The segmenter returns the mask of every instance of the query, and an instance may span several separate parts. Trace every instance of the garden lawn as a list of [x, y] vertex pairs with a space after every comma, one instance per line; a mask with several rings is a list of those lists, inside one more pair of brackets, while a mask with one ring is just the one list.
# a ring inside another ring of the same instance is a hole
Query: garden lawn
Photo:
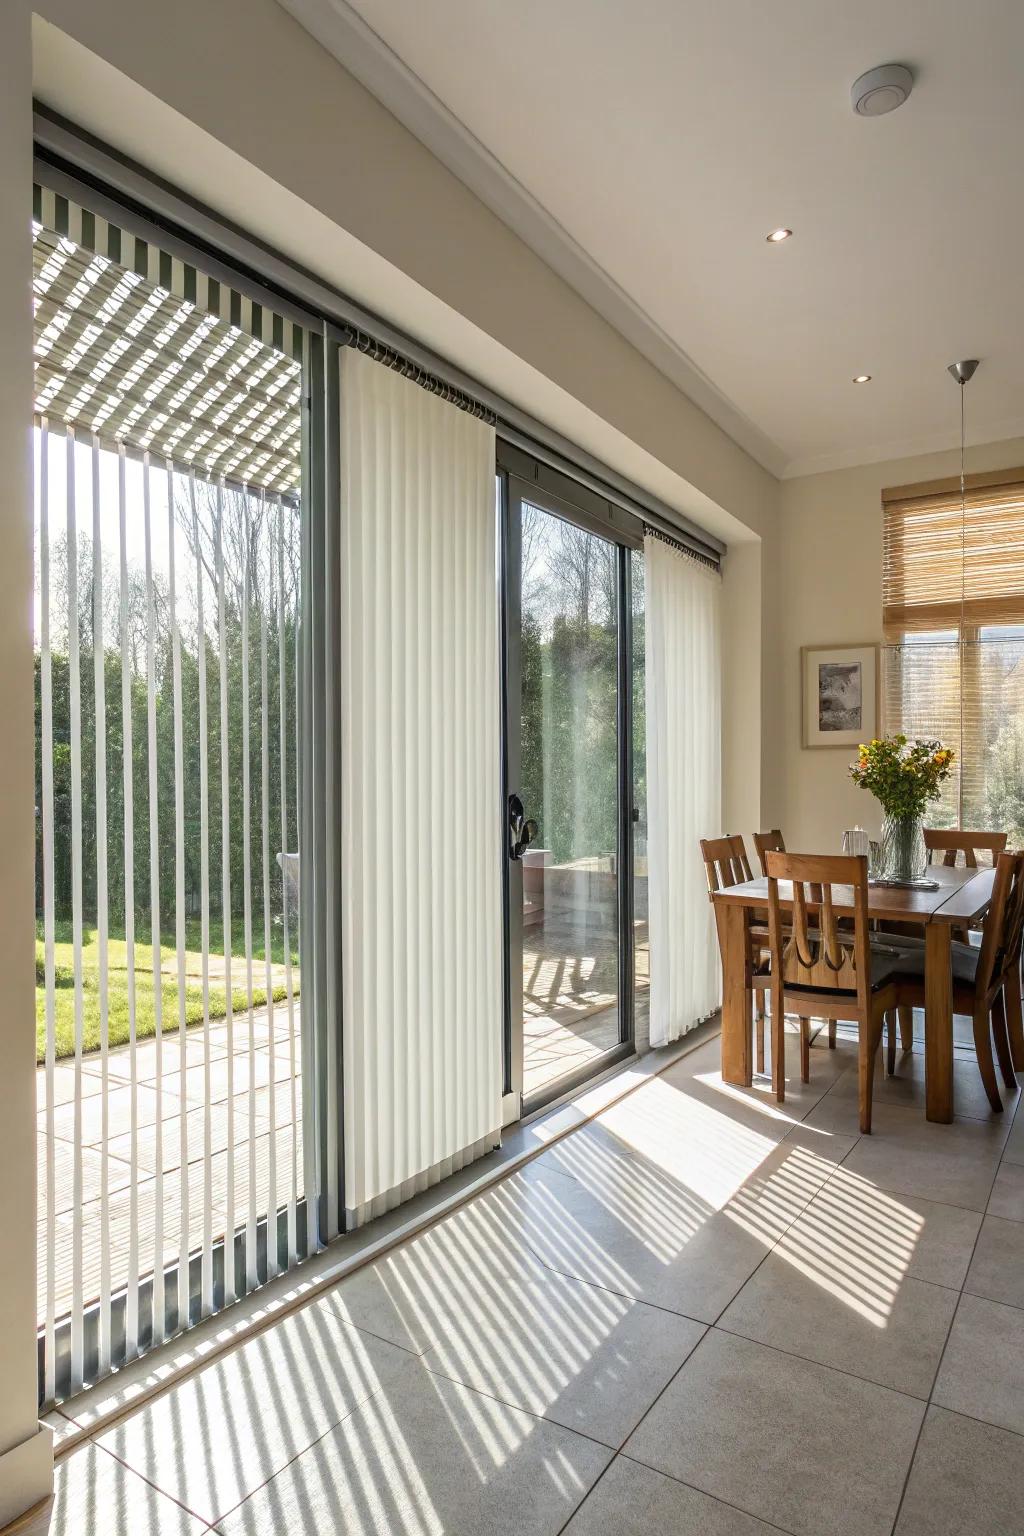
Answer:
[[[58, 1059], [75, 1054], [74, 952], [68, 925], [60, 924], [54, 948], [55, 970], [55, 1052]], [[107, 960], [108, 1040], [111, 1047], [129, 1042], [130, 1037], [127, 946], [122, 934], [108, 939]], [[83, 1049], [87, 1052], [100, 1049], [99, 946], [95, 928], [83, 930], [82, 963], [83, 995]], [[136, 941], [134, 948], [136, 1039], [142, 1040], [156, 1035], [156, 987], [153, 971], [153, 947]], [[247, 991], [244, 951], [235, 939], [232, 969], [232, 1011], [241, 1012], [267, 1003], [265, 967], [262, 955], [253, 958], [253, 991], [251, 1001]], [[162, 1034], [174, 1033], [179, 1028], [179, 1003], [176, 947], [173, 942], [161, 944], [160, 996]], [[200, 949], [186, 949], [185, 1025], [203, 1022], [202, 956]], [[210, 1020], [224, 1018], [227, 1000], [223, 974], [223, 951], [213, 947], [221, 938], [211, 927], [211, 973], [209, 991]], [[46, 997], [43, 942], [37, 932], [36, 981], [37, 1063], [45, 1061], [46, 1033]], [[285, 1000], [286, 993], [279, 967], [282, 956], [274, 955], [278, 969], [271, 988], [275, 1002]], [[299, 996], [299, 978], [296, 964], [292, 973], [292, 995]], [[186, 941], [196, 942], [197, 935], [189, 931]]]

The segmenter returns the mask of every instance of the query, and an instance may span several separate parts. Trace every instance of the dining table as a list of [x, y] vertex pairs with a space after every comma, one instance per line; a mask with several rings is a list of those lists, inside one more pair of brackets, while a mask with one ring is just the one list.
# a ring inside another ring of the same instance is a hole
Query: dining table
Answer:
[[[955, 930], [963, 930], [982, 919], [992, 899], [995, 870], [942, 865], [929, 866], [925, 884], [904, 887], [871, 882], [868, 892], [868, 916], [872, 924], [894, 924], [923, 938], [925, 954], [925, 1084], [927, 1120], [948, 1123], [954, 1118], [952, 941]], [[768, 880], [762, 876], [714, 891], [722, 950], [723, 996], [721, 1023], [722, 1078], [735, 1086], [750, 1086], [753, 1079], [752, 1030], [752, 924], [764, 921], [768, 898]], [[837, 917], [853, 916], [853, 892], [850, 886], [833, 885], [832, 902]], [[792, 910], [792, 890], [789, 882], [779, 880], [780, 909]], [[898, 932], [888, 934], [898, 945]]]

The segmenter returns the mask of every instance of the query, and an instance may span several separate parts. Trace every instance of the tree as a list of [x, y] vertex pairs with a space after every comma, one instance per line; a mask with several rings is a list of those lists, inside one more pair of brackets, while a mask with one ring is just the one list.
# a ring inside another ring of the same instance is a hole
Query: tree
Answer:
[[1024, 847], [1024, 715], [1018, 714], [1007, 720], [1001, 728], [989, 753], [989, 767], [987, 781], [987, 811], [989, 825], [1007, 831], [1009, 847]]

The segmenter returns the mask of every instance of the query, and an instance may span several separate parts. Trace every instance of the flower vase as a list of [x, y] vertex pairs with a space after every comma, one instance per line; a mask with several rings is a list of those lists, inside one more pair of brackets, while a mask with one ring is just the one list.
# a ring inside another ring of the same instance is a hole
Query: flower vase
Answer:
[[901, 883], [913, 883], [924, 878], [927, 867], [927, 853], [923, 836], [923, 818], [918, 815], [892, 816], [887, 815], [883, 823], [876, 876], [882, 880]]

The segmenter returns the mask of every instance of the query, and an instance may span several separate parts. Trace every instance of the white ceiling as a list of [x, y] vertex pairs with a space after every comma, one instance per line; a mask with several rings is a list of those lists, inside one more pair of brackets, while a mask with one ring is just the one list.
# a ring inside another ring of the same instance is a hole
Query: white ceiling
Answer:
[[[949, 446], [958, 440], [958, 400], [945, 364], [968, 355], [984, 360], [967, 396], [969, 437], [975, 443], [1024, 433], [1024, 349], [1022, 147], [1024, 135], [1024, 2], [1016, 0], [515, 0], [343, 0], [282, 1], [555, 267], [769, 468], [790, 475]], [[892, 59], [914, 69], [915, 88], [904, 108], [879, 120], [860, 120], [850, 111], [849, 84], [865, 69]], [[779, 224], [794, 228], [794, 239], [772, 248], [763, 237]], [[873, 375], [868, 386], [850, 382], [861, 371]]]

